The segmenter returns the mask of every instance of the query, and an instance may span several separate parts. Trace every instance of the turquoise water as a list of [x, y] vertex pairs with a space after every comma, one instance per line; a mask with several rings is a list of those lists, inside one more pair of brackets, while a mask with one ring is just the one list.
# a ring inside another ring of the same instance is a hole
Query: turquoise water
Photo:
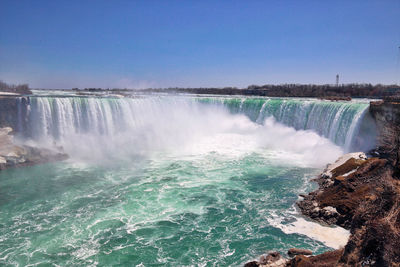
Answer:
[[239, 160], [222, 158], [217, 154], [209, 154], [200, 159], [158, 159], [148, 160], [130, 168], [124, 167], [78, 166], [72, 163], [57, 163], [0, 172], [1, 190], [1, 264], [23, 265], [42, 263], [64, 265], [83, 265], [98, 264], [103, 266], [144, 264], [145, 266], [162, 265], [178, 266], [183, 265], [238, 265], [270, 249], [286, 250], [291, 247], [305, 247], [320, 252], [327, 248], [322, 243], [298, 234], [287, 235], [279, 229], [270, 226], [266, 220], [273, 211], [284, 214], [293, 206], [298, 194], [305, 190], [306, 176], [316, 173], [314, 169], [292, 167], [272, 166], [267, 160], [256, 155], [245, 156]]
[[[259, 114], [239, 114], [247, 101], [240, 101], [235, 114], [228, 108], [199, 101], [154, 99], [126, 100], [39, 98], [32, 103], [29, 125], [35, 117], [35, 126], [26, 134], [28, 142], [44, 144], [48, 139], [63, 147], [72, 156], [68, 161], [0, 171], [0, 265], [39, 266], [238, 266], [270, 250], [277, 250], [283, 253], [291, 247], [303, 247], [319, 253], [337, 246], [316, 232], [317, 225], [303, 220], [294, 207], [300, 193], [309, 192], [313, 186], [309, 182], [327, 163], [336, 159], [345, 150], [312, 131], [297, 130], [278, 123], [269, 117], [257, 122], [263, 103], [258, 103]], [[46, 110], [46, 103], [54, 107]], [[339, 230], [336, 235], [344, 235]], [[355, 115], [350, 120], [357, 119]]]

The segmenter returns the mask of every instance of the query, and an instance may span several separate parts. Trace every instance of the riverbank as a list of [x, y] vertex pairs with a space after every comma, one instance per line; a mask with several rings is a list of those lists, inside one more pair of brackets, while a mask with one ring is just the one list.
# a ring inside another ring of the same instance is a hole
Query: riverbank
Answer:
[[[400, 102], [393, 99], [388, 99], [384, 101], [372, 102], [370, 106], [370, 111], [378, 126], [378, 132], [377, 148], [370, 153], [374, 156], [367, 158], [361, 153], [355, 153], [346, 155], [330, 166], [315, 180], [319, 186], [317, 190], [306, 195], [302, 195], [303, 199], [297, 203], [303, 214], [321, 223], [330, 225], [334, 224], [350, 230], [351, 235], [345, 247], [315, 256], [298, 255], [291, 259], [286, 259], [283, 263], [281, 255], [272, 257], [275, 253], [261, 257], [259, 261], [250, 262], [244, 266], [256, 266], [400, 266], [400, 170]], [[265, 261], [266, 257], [270, 261]]]

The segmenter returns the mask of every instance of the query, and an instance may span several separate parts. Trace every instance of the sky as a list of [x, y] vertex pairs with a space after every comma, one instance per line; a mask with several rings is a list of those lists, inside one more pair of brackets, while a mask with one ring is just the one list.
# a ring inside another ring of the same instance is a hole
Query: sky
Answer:
[[335, 75], [339, 74], [341, 83], [380, 83], [387, 84], [400, 83], [400, 0], [307, 1], [303, 0], [289, 1], [272, 0], [224, 1], [183, 1], [166, 0], [162, 1], [76, 0], [55, 1], [37, 0], [0, 0], [0, 80], [11, 83], [29, 83], [32, 88], [74, 88], [96, 87], [109, 88], [216, 87], [234, 86], [242, 88], [254, 84], [310, 83], [323, 84], [335, 82]]

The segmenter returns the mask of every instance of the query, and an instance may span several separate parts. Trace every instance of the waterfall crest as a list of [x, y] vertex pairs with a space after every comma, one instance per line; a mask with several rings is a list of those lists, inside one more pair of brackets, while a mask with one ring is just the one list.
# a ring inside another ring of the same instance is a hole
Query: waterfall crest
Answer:
[[[232, 113], [242, 113], [249, 117], [252, 121], [259, 123], [263, 123], [265, 119], [272, 116], [276, 121], [299, 130], [312, 130], [329, 139], [336, 144], [342, 147], [347, 151], [361, 149], [363, 150], [372, 148], [373, 142], [375, 135], [375, 126], [367, 111], [369, 104], [364, 102], [336, 102], [310, 99], [306, 100], [302, 99], [276, 98], [249, 98], [245, 99], [235, 98], [226, 99], [218, 98], [203, 98], [201, 102], [225, 106]], [[360, 128], [366, 128], [364, 132], [360, 132]], [[357, 138], [360, 134], [362, 138]]]
[[[347, 151], [361, 149], [365, 149], [366, 143], [370, 143], [374, 136], [374, 127], [368, 117], [368, 103], [354, 102], [336, 102], [317, 100], [262, 98], [230, 98], [212, 97], [208, 98], [170, 97], [116, 98], [72, 97], [32, 97], [29, 112], [18, 119], [19, 131], [26, 138], [35, 140], [44, 139], [61, 140], [73, 134], [89, 134], [113, 136], [122, 131], [134, 131], [139, 127], [145, 127], [149, 117], [156, 117], [162, 123], [162, 117], [169, 113], [169, 120], [177, 114], [195, 112], [200, 113], [208, 107], [227, 109], [231, 114], [245, 114], [250, 120], [262, 125], [267, 118], [272, 117], [278, 122], [299, 130], [312, 130], [327, 138]], [[360, 128], [367, 128], [368, 133], [362, 134]]]

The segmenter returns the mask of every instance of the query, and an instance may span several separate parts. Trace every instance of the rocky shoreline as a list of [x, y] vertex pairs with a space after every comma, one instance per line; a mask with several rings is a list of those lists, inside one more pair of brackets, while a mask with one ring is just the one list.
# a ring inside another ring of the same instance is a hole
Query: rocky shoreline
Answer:
[[378, 133], [377, 148], [370, 152], [370, 158], [363, 153], [356, 153], [346, 154], [333, 164], [329, 165], [325, 171], [315, 179], [319, 186], [317, 190], [306, 195], [300, 195], [304, 198], [297, 203], [302, 213], [316, 221], [324, 224], [341, 226], [349, 230], [351, 234], [345, 247], [314, 256], [309, 256], [309, 253], [302, 250], [294, 249], [297, 253], [287, 253], [294, 258], [285, 259], [276, 251], [263, 256], [257, 261], [253, 261], [244, 265], [248, 267], [259, 266], [268, 267], [299, 266], [303, 267], [308, 266], [400, 266], [400, 101], [393, 99], [387, 99], [383, 101], [371, 102], [370, 111], [378, 126]]
[[63, 152], [62, 150], [58, 151], [54, 151], [49, 149], [30, 146], [24, 145], [19, 146], [14, 143], [14, 139], [12, 133], [12, 128], [8, 127], [3, 127], [5, 128], [0, 128], [0, 170], [4, 170], [10, 168], [35, 165], [38, 164], [49, 162], [59, 161], [67, 159], [68, 155]]

